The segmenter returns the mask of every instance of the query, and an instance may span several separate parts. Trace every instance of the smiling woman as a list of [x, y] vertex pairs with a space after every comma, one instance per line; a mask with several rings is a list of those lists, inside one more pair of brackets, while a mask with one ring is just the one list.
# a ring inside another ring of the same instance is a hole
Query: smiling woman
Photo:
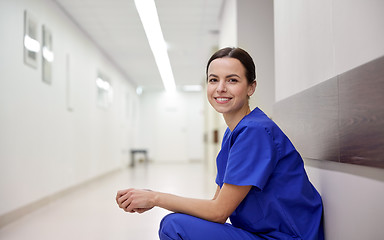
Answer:
[[[249, 107], [248, 99], [254, 93], [256, 86], [255, 66], [252, 59], [247, 52], [239, 48], [224, 48], [215, 53], [209, 60], [207, 66], [207, 98], [214, 109], [222, 114], [228, 126], [223, 138], [222, 148], [217, 158], [216, 192], [211, 200], [187, 198], [149, 190], [129, 189], [118, 191], [116, 200], [120, 208], [127, 212], [134, 213], [143, 213], [157, 206], [174, 212], [162, 220], [159, 232], [160, 239], [166, 240], [187, 239], [194, 240], [231, 239], [235, 240], [244, 239], [291, 239], [320, 240], [324, 239], [322, 217], [322, 202], [320, 196], [307, 177], [302, 159], [289, 140], [273, 121], [258, 108], [251, 111]], [[229, 217], [231, 224], [225, 222]]]
[[246, 70], [240, 61], [235, 58], [226, 57], [222, 58], [218, 58], [210, 62], [208, 70], [208, 81], [207, 94], [208, 100], [214, 109], [218, 112], [223, 114], [226, 123], [231, 130], [233, 130], [237, 123], [246, 115], [250, 112], [248, 101], [249, 97], [254, 93], [256, 85], [256, 80], [249, 81], [246, 76]]

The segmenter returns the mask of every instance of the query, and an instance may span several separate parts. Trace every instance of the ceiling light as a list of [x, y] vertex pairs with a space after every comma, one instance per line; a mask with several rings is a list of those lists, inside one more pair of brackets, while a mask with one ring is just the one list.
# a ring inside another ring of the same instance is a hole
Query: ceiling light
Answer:
[[156, 6], [154, 0], [135, 0], [135, 4], [138, 12], [146, 34], [148, 40], [161, 76], [165, 89], [170, 92], [175, 91], [176, 88], [171, 66], [167, 51], [167, 47], [163, 36], [157, 12]]

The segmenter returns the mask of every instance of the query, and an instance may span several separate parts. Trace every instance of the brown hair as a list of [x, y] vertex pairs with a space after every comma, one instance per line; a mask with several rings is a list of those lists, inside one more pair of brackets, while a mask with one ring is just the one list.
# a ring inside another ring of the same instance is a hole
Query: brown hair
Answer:
[[210, 63], [214, 60], [218, 58], [222, 58], [227, 57], [234, 58], [240, 61], [244, 67], [245, 69], [245, 73], [248, 83], [251, 84], [256, 80], [256, 70], [255, 65], [251, 56], [244, 50], [240, 48], [227, 47], [221, 49], [214, 53], [208, 61], [206, 68], [206, 74], [208, 74], [208, 70]]

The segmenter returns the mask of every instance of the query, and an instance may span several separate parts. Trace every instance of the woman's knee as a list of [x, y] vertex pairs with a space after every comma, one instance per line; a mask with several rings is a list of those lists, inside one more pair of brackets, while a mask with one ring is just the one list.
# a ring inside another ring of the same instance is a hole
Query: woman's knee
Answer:
[[187, 215], [178, 213], [173, 213], [168, 215], [163, 218], [160, 224], [159, 235], [160, 239], [172, 240], [176, 240], [183, 239], [183, 235], [185, 235], [185, 229], [188, 229], [188, 222], [190, 225], [190, 220], [188, 220], [188, 217], [192, 217]]
[[229, 224], [224, 224], [216, 223], [205, 220], [192, 216], [184, 214], [178, 213], [173, 213], [164, 217], [160, 223], [159, 236], [161, 240], [181, 240], [186, 239], [205, 240], [209, 240], [218, 239], [223, 240], [236, 239], [234, 240], [243, 239], [260, 239], [259, 237], [251, 233], [241, 229], [236, 228]]

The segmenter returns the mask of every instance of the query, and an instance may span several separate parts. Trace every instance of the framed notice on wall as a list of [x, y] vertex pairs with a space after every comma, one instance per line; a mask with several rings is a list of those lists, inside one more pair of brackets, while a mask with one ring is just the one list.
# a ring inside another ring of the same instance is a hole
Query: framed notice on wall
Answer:
[[38, 39], [38, 30], [39, 32], [37, 20], [27, 11], [25, 11], [24, 14], [24, 37], [23, 41], [24, 47], [24, 63], [32, 67], [37, 68], [38, 62], [38, 54], [40, 51], [40, 43]]
[[109, 108], [112, 102], [113, 96], [113, 91], [112, 86], [110, 81], [107, 77], [102, 74], [99, 73], [96, 79], [97, 100], [97, 104], [100, 108], [107, 109]]
[[52, 35], [50, 30], [44, 25], [43, 24], [42, 31], [42, 80], [45, 82], [49, 84], [52, 82], [52, 63], [54, 59], [54, 56], [52, 48]]

